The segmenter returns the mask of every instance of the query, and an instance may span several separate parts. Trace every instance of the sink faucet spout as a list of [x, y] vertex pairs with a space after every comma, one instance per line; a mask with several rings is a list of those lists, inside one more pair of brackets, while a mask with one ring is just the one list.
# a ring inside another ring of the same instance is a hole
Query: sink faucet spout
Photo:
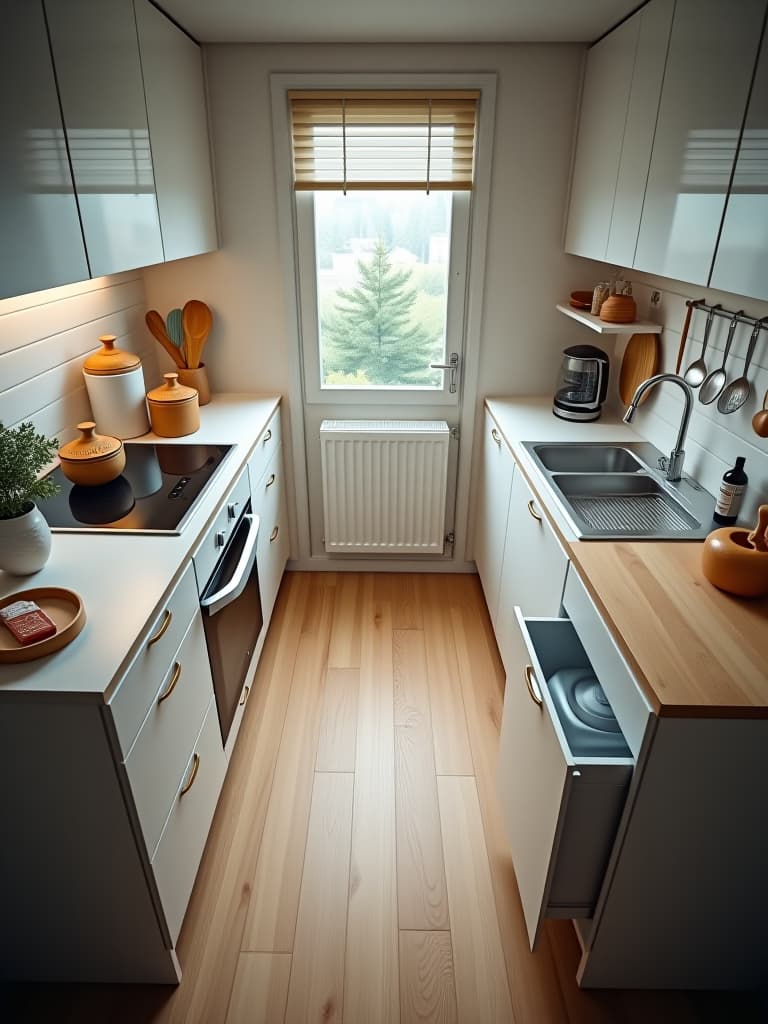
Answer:
[[680, 375], [668, 373], [661, 373], [650, 377], [639, 385], [623, 417], [624, 422], [631, 423], [637, 410], [637, 406], [645, 393], [663, 381], [670, 381], [681, 387], [684, 393], [685, 403], [675, 446], [670, 455], [669, 462], [666, 469], [666, 479], [670, 481], [679, 481], [682, 477], [682, 472], [685, 453], [684, 444], [693, 408], [693, 392], [689, 384]]

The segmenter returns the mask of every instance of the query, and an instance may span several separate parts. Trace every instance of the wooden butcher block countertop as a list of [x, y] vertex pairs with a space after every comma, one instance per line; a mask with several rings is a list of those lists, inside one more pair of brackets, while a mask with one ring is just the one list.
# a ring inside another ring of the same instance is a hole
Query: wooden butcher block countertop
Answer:
[[701, 542], [571, 542], [569, 546], [572, 560], [635, 673], [653, 709], [661, 716], [768, 718], [768, 598], [750, 599], [733, 597], [714, 588], [701, 573]]

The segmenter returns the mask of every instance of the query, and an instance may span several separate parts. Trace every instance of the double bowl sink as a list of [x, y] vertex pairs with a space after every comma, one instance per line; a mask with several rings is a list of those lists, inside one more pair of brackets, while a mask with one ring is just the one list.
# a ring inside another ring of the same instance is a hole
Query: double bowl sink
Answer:
[[564, 517], [580, 539], [654, 539], [694, 540], [704, 538], [713, 528], [712, 517], [715, 499], [689, 476], [675, 482], [665, 480], [662, 469], [664, 457], [654, 446], [646, 442], [632, 442], [620, 444], [524, 442], [523, 446], [541, 471]]

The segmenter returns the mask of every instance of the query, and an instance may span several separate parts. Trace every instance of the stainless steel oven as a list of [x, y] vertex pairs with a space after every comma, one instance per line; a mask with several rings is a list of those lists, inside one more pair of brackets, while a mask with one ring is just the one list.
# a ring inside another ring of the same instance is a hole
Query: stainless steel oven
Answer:
[[224, 532], [214, 532], [214, 541], [222, 543], [222, 551], [208, 579], [198, 582], [201, 608], [213, 679], [214, 690], [223, 743], [226, 744], [252, 657], [263, 626], [263, 620], [256, 558], [259, 524], [259, 517], [252, 513], [249, 499], [227, 539]]

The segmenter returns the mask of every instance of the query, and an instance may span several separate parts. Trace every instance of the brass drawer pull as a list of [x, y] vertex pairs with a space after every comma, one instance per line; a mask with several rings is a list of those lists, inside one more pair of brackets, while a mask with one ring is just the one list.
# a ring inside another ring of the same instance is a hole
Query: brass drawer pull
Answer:
[[501, 446], [501, 438], [498, 432], [495, 428], [491, 428], [491, 434], [493, 439], [497, 445]]
[[239, 706], [244, 706], [248, 699], [250, 691], [250, 686], [246, 685], [244, 689], [243, 693], [239, 702]]
[[179, 662], [175, 662], [174, 669], [168, 688], [158, 697], [157, 704], [159, 705], [171, 695], [178, 683], [182, 673], [182, 667]]
[[271, 544], [275, 539], [276, 539], [279, 533], [279, 526], [275, 526], [271, 534], [269, 539]]
[[526, 665], [524, 669], [524, 675], [527, 688], [530, 696], [534, 703], [540, 707], [543, 702], [533, 669], [532, 665]]
[[541, 515], [536, 511], [533, 499], [531, 499], [527, 504], [528, 511], [532, 518], [534, 518], [537, 522], [541, 523], [543, 520]]
[[268, 429], [263, 439], [263, 444], [266, 444], [272, 437], [272, 433], [271, 429]]
[[161, 639], [169, 627], [173, 617], [170, 609], [166, 609], [164, 615], [164, 619], [162, 624], [156, 634], [147, 641], [147, 648], [149, 648]]
[[181, 789], [179, 796], [182, 797], [189, 791], [194, 783], [198, 773], [201, 758], [196, 752], [193, 756], [193, 765], [190, 777], [187, 783]]
[[276, 477], [274, 473], [272, 473], [265, 486], [265, 489], [267, 489], [273, 485], [275, 481]]

